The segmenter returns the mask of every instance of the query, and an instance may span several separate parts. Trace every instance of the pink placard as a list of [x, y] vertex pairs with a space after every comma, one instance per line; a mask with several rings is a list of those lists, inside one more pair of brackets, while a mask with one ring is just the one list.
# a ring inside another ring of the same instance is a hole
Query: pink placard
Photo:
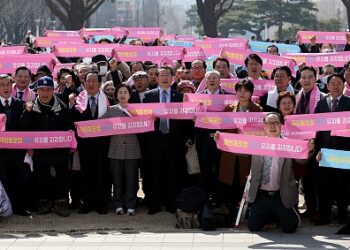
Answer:
[[77, 146], [77, 142], [75, 138], [74, 131], [60, 131], [22, 132], [17, 131], [15, 132], [0, 132], [0, 148], [13, 149], [45, 149], [64, 148], [68, 148], [75, 149]]
[[238, 101], [237, 97], [234, 95], [228, 94], [230, 95], [218, 95], [198, 94], [194, 94], [186, 93], [184, 96], [184, 101], [192, 102], [194, 103], [203, 104], [207, 111], [223, 111], [227, 105], [228, 105], [232, 104], [237, 105]]
[[14, 73], [17, 68], [22, 66], [26, 66], [28, 68], [33, 72], [36, 72], [37, 68], [42, 65], [47, 65], [51, 71], [52, 71], [56, 62], [54, 58], [54, 54], [50, 53], [45, 53], [47, 54], [26, 54], [20, 55], [4, 56], [0, 56], [0, 73]]
[[202, 41], [195, 41], [194, 43], [194, 47], [200, 47], [204, 49], [217, 48], [222, 48], [226, 47], [238, 49], [242, 49], [244, 50], [248, 48], [248, 40], [243, 38], [236, 38], [222, 39], [218, 38], [220, 39], [213, 39]]
[[220, 55], [228, 59], [230, 63], [244, 65], [244, 61], [245, 59], [248, 55], [253, 53], [259, 55], [263, 61], [263, 69], [268, 69], [272, 70], [277, 67], [280, 66], [288, 66], [291, 70], [293, 74], [295, 73], [295, 69], [296, 63], [292, 60], [288, 58], [283, 57], [266, 53], [261, 53], [253, 51], [247, 50], [241, 50], [232, 48], [224, 47], [222, 50]]
[[330, 32], [312, 31], [298, 31], [297, 35], [299, 44], [306, 43], [311, 43], [310, 41], [311, 37], [316, 36], [316, 42], [319, 43], [341, 44], [346, 44], [346, 32]]
[[332, 130], [331, 132], [331, 136], [347, 137], [350, 137], [350, 129], [346, 129], [344, 130]]
[[[287, 138], [290, 139], [296, 139], [305, 140], [312, 139], [316, 137], [316, 131], [292, 131], [285, 128], [285, 126], [282, 126], [281, 133], [282, 136]], [[240, 130], [242, 134], [260, 136], [265, 136], [265, 132], [264, 129], [263, 124], [260, 126], [246, 126], [244, 127]]]
[[92, 57], [98, 54], [102, 54], [106, 56], [107, 57], [111, 56], [113, 48], [115, 48], [116, 44], [100, 44], [96, 43], [98, 44], [91, 44], [69, 45], [54, 45], [53, 49], [53, 53], [57, 56], [62, 57]]
[[126, 134], [133, 134], [154, 131], [154, 118], [150, 114], [146, 116], [122, 117], [111, 118], [105, 119], [101, 119], [78, 122], [75, 123], [77, 130], [78, 136], [82, 138], [98, 137], [105, 136], [117, 135]]
[[0, 55], [18, 55], [25, 54], [26, 52], [26, 47], [24, 46], [0, 46]]
[[164, 41], [171, 40], [175, 40], [176, 38], [176, 34], [164, 34], [163, 36], [162, 34], [161, 40]]
[[139, 38], [144, 41], [151, 41], [161, 37], [163, 34], [163, 32], [161, 28], [159, 27], [124, 27], [128, 32], [129, 33], [128, 36], [130, 38]]
[[309, 66], [319, 67], [323, 67], [326, 64], [332, 64], [336, 66], [337, 67], [343, 67], [345, 63], [347, 63], [350, 59], [350, 53], [349, 51], [345, 51], [343, 52], [321, 53], [283, 53], [282, 55], [283, 57], [295, 60], [298, 63], [302, 63], [302, 62]]
[[208, 59], [209, 58], [214, 58], [219, 57], [222, 49], [220, 48], [206, 48], [202, 50], [204, 51], [204, 52]]
[[136, 116], [141, 115], [153, 115], [157, 117], [173, 119], [177, 119], [192, 120], [195, 118], [195, 113], [200, 110], [200, 105], [196, 103], [191, 103], [182, 102], [178, 103], [158, 103], [136, 104], [128, 104], [127, 109], [131, 114]]
[[242, 128], [246, 126], [258, 126], [263, 127], [263, 119], [265, 115], [263, 112], [198, 112], [196, 114], [195, 127], [210, 129], [229, 129]]
[[49, 37], [75, 37], [79, 38], [80, 37], [79, 32], [80, 31], [70, 31], [54, 30], [46, 30], [44, 36]]
[[6, 115], [4, 114], [0, 114], [0, 132], [5, 131], [6, 125]]
[[193, 42], [196, 41], [196, 37], [192, 35], [177, 35], [176, 38], [176, 40], [183, 41]]
[[336, 112], [322, 113], [302, 115], [291, 115], [285, 117], [285, 125], [288, 130], [297, 131], [322, 131], [341, 130], [350, 128], [350, 111], [346, 111], [344, 112]]
[[52, 73], [53, 77], [56, 78], [57, 78], [57, 75], [60, 70], [64, 68], [66, 69], [70, 69], [70, 71], [75, 64], [76, 63], [67, 63], [63, 64], [59, 63], [57, 64], [56, 64]]
[[59, 45], [70, 45], [83, 44], [84, 42], [85, 41], [78, 37], [36, 37], [34, 41], [34, 46], [37, 47], [51, 47], [56, 44]]
[[186, 48], [186, 52], [187, 52], [184, 57], [182, 61], [185, 62], [191, 62], [197, 59], [203, 60], [207, 60], [207, 58], [202, 48], [194, 47], [188, 47], [190, 48]]
[[292, 158], [297, 159], [306, 159], [309, 157], [308, 146], [308, 142], [304, 140], [297, 140], [281, 138], [266, 137], [260, 136], [253, 136], [236, 134], [219, 132], [217, 142], [216, 140], [217, 148], [227, 152], [254, 155], [268, 156], [277, 157]]
[[79, 31], [81, 37], [86, 38], [86, 39], [92, 36], [114, 36], [116, 39], [124, 36], [127, 34], [125, 29], [115, 30], [117, 29], [105, 28], [100, 28], [102, 29], [94, 28], [90, 29], [88, 28], [84, 28]]
[[128, 62], [133, 61], [144, 61], [161, 62], [165, 58], [172, 60], [182, 60], [184, 56], [186, 51], [183, 47], [175, 46], [150, 46], [146, 47], [142, 46], [115, 46], [113, 50], [112, 55], [119, 61], [124, 61]]
[[[274, 89], [275, 88], [275, 84], [273, 80], [252, 80], [252, 81], [254, 85], [254, 91], [253, 95], [256, 96], [263, 96], [269, 91]], [[221, 88], [222, 88], [229, 93], [236, 94], [235, 87], [236, 83], [242, 79], [232, 78], [230, 79], [221, 79]]]

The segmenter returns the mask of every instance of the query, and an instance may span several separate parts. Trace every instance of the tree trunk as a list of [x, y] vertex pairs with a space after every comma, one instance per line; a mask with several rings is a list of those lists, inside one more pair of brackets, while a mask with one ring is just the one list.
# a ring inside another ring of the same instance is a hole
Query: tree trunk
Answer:
[[218, 37], [217, 25], [218, 21], [217, 20], [209, 19], [205, 19], [203, 22], [203, 26], [205, 35], [209, 37]]
[[280, 40], [284, 39], [281, 37], [283, 36], [282, 31], [283, 33], [283, 24], [282, 20], [279, 20], [278, 23], [278, 39]]

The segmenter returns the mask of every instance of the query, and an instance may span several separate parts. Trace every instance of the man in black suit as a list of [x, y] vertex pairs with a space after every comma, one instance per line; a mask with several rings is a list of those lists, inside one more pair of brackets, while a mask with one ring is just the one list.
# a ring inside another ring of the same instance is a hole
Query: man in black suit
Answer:
[[[339, 223], [345, 223], [346, 217], [346, 210], [348, 203], [349, 192], [348, 192], [350, 176], [348, 170], [337, 169], [322, 167], [317, 167], [316, 172], [319, 201], [319, 208], [320, 218], [314, 223], [317, 225], [323, 225], [331, 223], [331, 208], [334, 200], [337, 200], [338, 213], [337, 218]], [[321, 99], [316, 106], [315, 113], [337, 112], [344, 111], [350, 111], [350, 97], [343, 95], [343, 92], [345, 80], [341, 74], [334, 74], [329, 76], [327, 82], [327, 86], [329, 93], [326, 97]], [[317, 133], [316, 142], [316, 149], [318, 153], [321, 148], [326, 148], [350, 151], [350, 140], [346, 137], [331, 136], [329, 131], [321, 131]], [[323, 158], [319, 152], [315, 160], [319, 161]]]
[[[31, 172], [28, 164], [24, 163], [24, 159], [26, 152], [25, 150], [0, 149], [0, 179], [4, 186], [4, 187], [8, 194], [15, 214], [18, 214], [26, 216], [30, 216], [30, 186]], [[0, 114], [6, 114], [6, 123], [5, 127], [6, 131], [20, 131], [19, 123], [24, 107], [24, 102], [14, 97], [11, 97], [12, 84], [9, 76], [1, 73], [0, 78]]]
[[[111, 182], [109, 168], [108, 152], [109, 142], [109, 137], [98, 137], [94, 138], [78, 138], [78, 148], [80, 159], [82, 175], [82, 196], [83, 204], [78, 211], [78, 213], [84, 214], [96, 209], [99, 214], [107, 214], [107, 206], [110, 199], [111, 191]], [[73, 113], [74, 121], [82, 121], [98, 119], [107, 111], [108, 106], [113, 105], [114, 101], [110, 99], [100, 90], [101, 82], [101, 78], [98, 72], [92, 71], [94, 72], [88, 72], [85, 76], [85, 90], [80, 93], [81, 97], [85, 96], [85, 102], [83, 107], [75, 107], [72, 111]]]
[[[198, 155], [199, 163], [201, 171], [199, 181], [200, 187], [209, 192], [212, 198], [217, 198], [216, 196], [218, 181], [218, 174], [220, 162], [221, 153], [217, 148], [213, 137], [216, 130], [196, 128], [195, 131], [195, 140], [196, 148]], [[227, 94], [227, 92], [220, 88], [220, 74], [217, 70], [212, 70], [205, 74], [206, 85], [206, 89], [200, 92], [200, 94], [217, 95]]]
[[136, 71], [132, 76], [132, 77], [134, 83], [133, 88], [134, 86], [135, 91], [132, 92], [131, 95], [129, 102], [130, 103], [142, 103], [145, 96], [146, 91], [148, 91], [148, 89], [149, 81], [148, 83], [149, 78], [147, 73], [143, 71]]
[[[161, 211], [161, 205], [164, 204], [168, 212], [175, 212], [174, 200], [181, 187], [179, 187], [180, 177], [185, 170], [185, 137], [182, 131], [183, 121], [164, 119], [157, 119], [155, 123], [155, 131], [149, 134], [149, 146], [150, 166], [148, 176], [150, 177], [149, 190], [149, 209], [148, 214], [154, 214]], [[158, 73], [158, 88], [149, 91], [145, 93], [144, 103], [156, 103], [183, 102], [183, 95], [170, 88], [174, 78], [173, 70], [169, 67], [161, 67]]]

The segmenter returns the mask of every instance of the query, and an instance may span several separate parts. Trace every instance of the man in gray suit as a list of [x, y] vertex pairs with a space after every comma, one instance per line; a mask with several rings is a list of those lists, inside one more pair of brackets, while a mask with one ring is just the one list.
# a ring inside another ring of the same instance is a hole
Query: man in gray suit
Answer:
[[[251, 171], [249, 180], [250, 182], [250, 187], [247, 198], [248, 202], [252, 203], [252, 207], [249, 218], [248, 227], [251, 231], [260, 231], [263, 227], [271, 222], [276, 217], [284, 233], [291, 233], [295, 231], [300, 223], [300, 218], [295, 208], [298, 202], [298, 195], [297, 184], [294, 175], [292, 165], [292, 159], [287, 158], [264, 156], [252, 156]], [[277, 113], [269, 113], [264, 117], [265, 131], [267, 137], [281, 137], [281, 127], [284, 119]], [[310, 156], [314, 148], [314, 143], [310, 139], [309, 146]]]

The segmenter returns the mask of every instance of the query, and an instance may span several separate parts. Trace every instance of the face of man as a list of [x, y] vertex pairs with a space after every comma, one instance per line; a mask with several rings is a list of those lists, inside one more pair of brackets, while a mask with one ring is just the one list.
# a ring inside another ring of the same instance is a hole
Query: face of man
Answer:
[[327, 87], [331, 96], [334, 98], [336, 98], [342, 95], [343, 94], [344, 84], [342, 80], [338, 77], [332, 77], [329, 82], [328, 81]]
[[334, 68], [332, 66], [328, 66], [323, 68], [324, 76], [330, 75], [335, 73]]
[[157, 68], [152, 68], [148, 70], [149, 82], [150, 84], [154, 85], [158, 84], [158, 78], [157, 74], [158, 70]]
[[309, 70], [305, 70], [301, 72], [301, 74], [300, 83], [302, 87], [306, 93], [312, 90], [314, 87], [316, 83], [316, 79], [314, 74], [313, 71]]
[[196, 60], [192, 62], [191, 66], [191, 70], [192, 78], [197, 81], [201, 81], [204, 78], [205, 74], [205, 70], [203, 64], [203, 62], [198, 60]]
[[29, 71], [25, 70], [19, 70], [15, 78], [17, 88], [18, 88], [22, 91], [28, 87], [30, 83], [30, 76]]
[[84, 84], [85, 80], [85, 76], [86, 74], [89, 70], [90, 69], [86, 66], [81, 66], [83, 67], [80, 67], [78, 71], [78, 75], [80, 82]]
[[270, 47], [267, 49], [267, 53], [269, 54], [278, 55], [278, 52], [276, 47]]
[[158, 81], [158, 86], [164, 90], [168, 89], [171, 85], [173, 81], [173, 77], [171, 73], [170, 69], [161, 69], [159, 70]]
[[134, 86], [137, 92], [145, 92], [148, 86], [148, 78], [137, 78], [139, 79], [134, 79]]
[[85, 88], [88, 94], [88, 95], [92, 96], [96, 95], [99, 91], [100, 87], [101, 84], [99, 83], [98, 76], [96, 73], [88, 73], [88, 75], [86, 77]]
[[249, 59], [247, 64], [247, 68], [248, 76], [254, 79], [258, 79], [260, 78], [260, 74], [262, 69], [262, 65], [260, 63], [253, 59]]
[[45, 104], [49, 104], [50, 102], [53, 98], [54, 92], [53, 88], [43, 87], [39, 88], [38, 87], [37, 94], [38, 92], [38, 97], [41, 103]]
[[220, 73], [220, 77], [223, 78], [229, 78], [230, 70], [226, 62], [224, 61], [220, 61], [220, 60], [216, 62], [215, 66], [215, 70], [219, 71]]
[[220, 78], [217, 74], [213, 73], [209, 74], [206, 78], [206, 85], [207, 89], [213, 93], [217, 91], [219, 89], [220, 83]]
[[264, 129], [267, 136], [270, 137], [280, 137], [281, 131], [281, 124], [279, 119], [277, 115], [273, 114], [271, 114], [265, 117], [265, 125]]
[[2, 78], [4, 79], [0, 79], [0, 96], [5, 99], [6, 99], [10, 98], [12, 89], [12, 85], [9, 79], [7, 78]]
[[286, 91], [286, 90], [291, 79], [290, 75], [289, 77], [285, 70], [277, 70], [275, 73], [274, 78], [275, 84], [279, 92], [280, 91]]
[[135, 74], [133, 73], [140, 71], [144, 71], [142, 64], [138, 63], [137, 63], [133, 65], [131, 70], [131, 74]]

